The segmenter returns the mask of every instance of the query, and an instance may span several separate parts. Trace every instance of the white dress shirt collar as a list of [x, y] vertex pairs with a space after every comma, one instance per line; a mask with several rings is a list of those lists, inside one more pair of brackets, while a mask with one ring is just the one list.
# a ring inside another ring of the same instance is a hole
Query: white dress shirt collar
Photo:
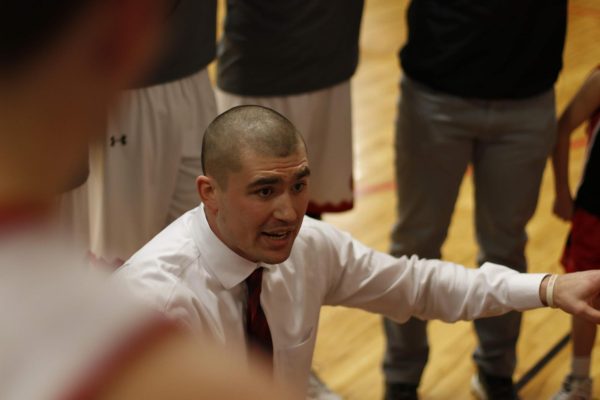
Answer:
[[270, 269], [274, 266], [263, 263], [257, 263], [246, 259], [237, 254], [218, 238], [209, 225], [205, 213], [203, 205], [197, 208], [198, 214], [193, 223], [192, 229], [196, 245], [201, 249], [202, 258], [207, 258], [204, 264], [219, 281], [225, 289], [230, 289], [241, 283], [257, 268], [261, 266]]

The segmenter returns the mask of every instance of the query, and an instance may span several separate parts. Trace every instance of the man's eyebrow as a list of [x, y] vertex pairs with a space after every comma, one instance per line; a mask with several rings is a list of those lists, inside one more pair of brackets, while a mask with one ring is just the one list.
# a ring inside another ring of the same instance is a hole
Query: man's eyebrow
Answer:
[[[275, 177], [264, 177], [258, 178], [247, 185], [248, 190], [256, 187], [265, 186], [278, 184], [282, 182], [282, 179], [279, 177], [273, 176]], [[309, 168], [306, 166], [300, 169], [295, 175], [295, 180], [299, 180], [309, 176], [311, 172]]]
[[304, 166], [301, 170], [296, 173], [296, 179], [300, 180], [301, 179], [310, 176], [311, 172], [308, 166]]
[[282, 182], [281, 178], [277, 177], [264, 177], [256, 179], [247, 186], [250, 189], [261, 186], [266, 185], [272, 185]]

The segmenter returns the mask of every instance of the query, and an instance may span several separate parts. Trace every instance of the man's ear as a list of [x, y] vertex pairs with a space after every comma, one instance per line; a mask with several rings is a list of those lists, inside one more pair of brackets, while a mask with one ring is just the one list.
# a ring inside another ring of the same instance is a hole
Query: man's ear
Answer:
[[196, 178], [196, 184], [198, 193], [201, 200], [204, 204], [207, 209], [214, 212], [218, 210], [218, 205], [217, 196], [220, 189], [215, 179], [211, 177], [205, 175], [201, 175]]

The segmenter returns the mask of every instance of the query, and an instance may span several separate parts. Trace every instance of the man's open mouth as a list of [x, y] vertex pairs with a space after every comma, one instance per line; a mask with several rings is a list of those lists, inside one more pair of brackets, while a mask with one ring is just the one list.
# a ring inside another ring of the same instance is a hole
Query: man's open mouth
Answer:
[[284, 239], [288, 237], [291, 233], [293, 231], [289, 230], [286, 230], [282, 231], [276, 231], [266, 232], [262, 232], [262, 234], [270, 238], [277, 239]]

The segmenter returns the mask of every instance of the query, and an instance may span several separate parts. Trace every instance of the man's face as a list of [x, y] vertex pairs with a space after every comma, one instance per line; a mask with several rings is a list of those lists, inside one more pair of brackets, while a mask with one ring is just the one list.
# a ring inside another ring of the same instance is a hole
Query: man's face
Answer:
[[308, 203], [308, 183], [309, 171], [305, 149], [300, 145], [294, 154], [282, 158], [260, 156], [249, 151], [242, 155], [242, 171], [229, 173], [226, 190], [217, 189], [217, 197], [216, 234], [225, 244], [239, 255], [251, 261], [273, 264], [281, 263], [289, 257], [293, 243], [299, 231]]

